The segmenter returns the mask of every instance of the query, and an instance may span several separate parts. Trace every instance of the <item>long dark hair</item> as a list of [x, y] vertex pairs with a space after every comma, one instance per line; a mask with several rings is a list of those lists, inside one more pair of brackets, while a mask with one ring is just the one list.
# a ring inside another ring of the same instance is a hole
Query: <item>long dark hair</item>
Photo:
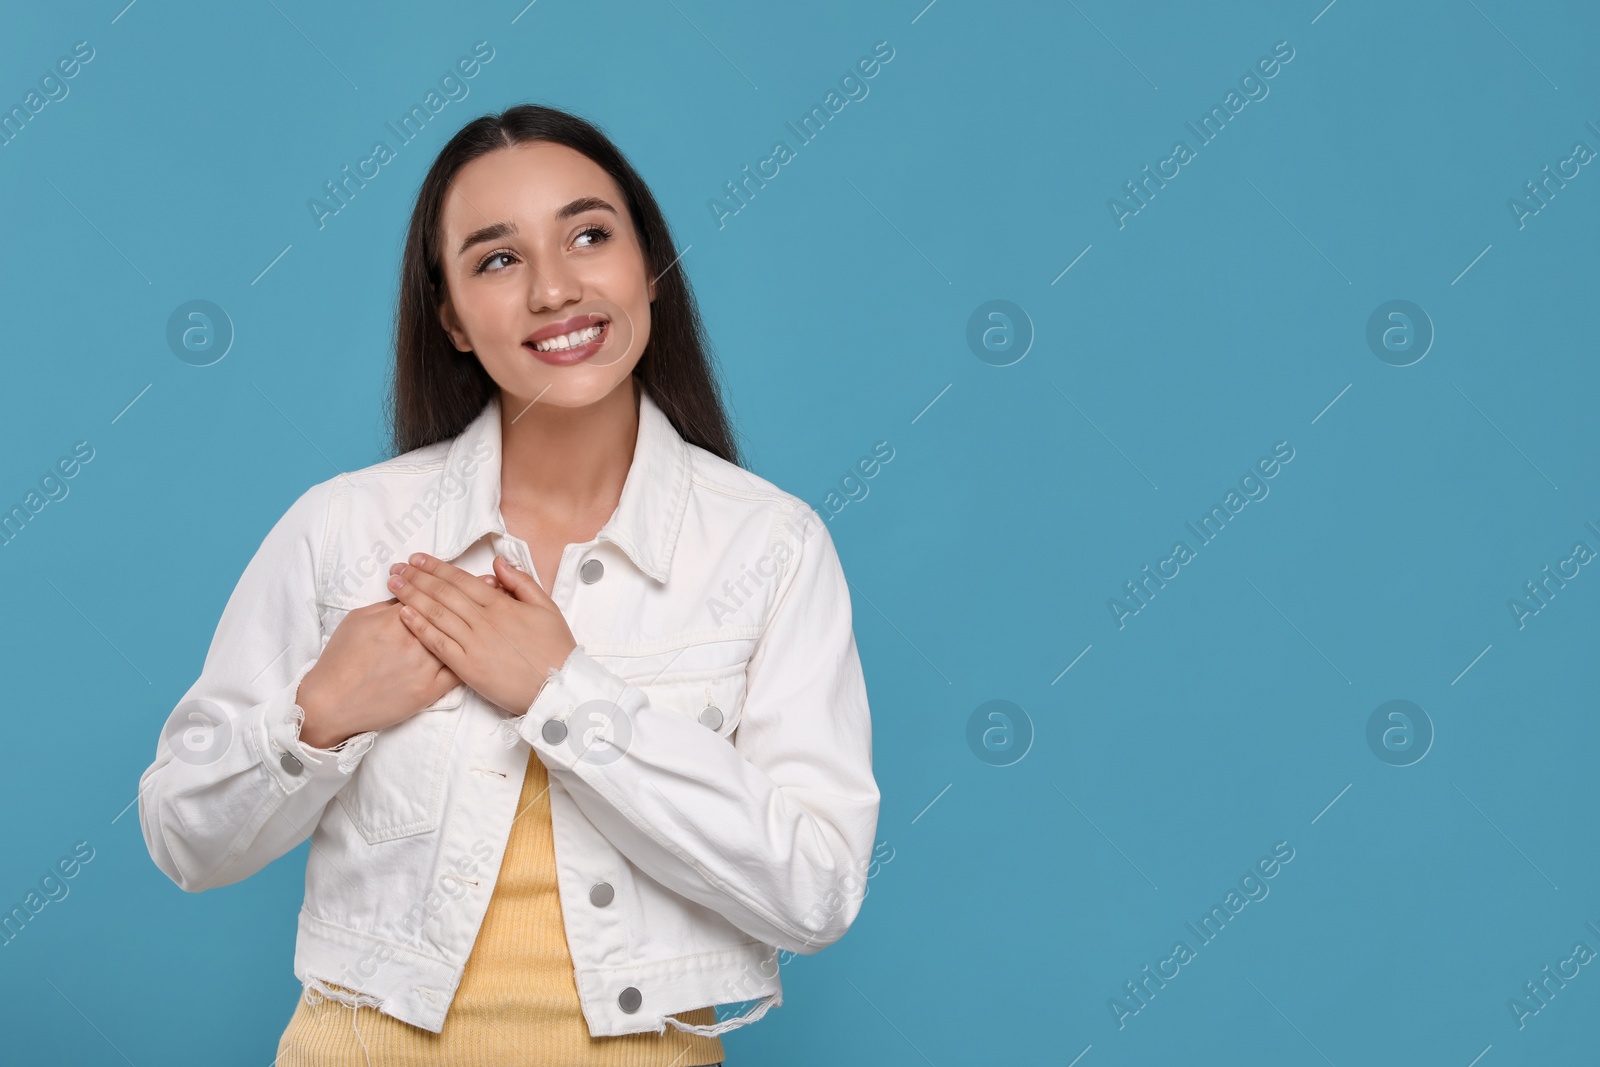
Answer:
[[732, 463], [742, 465], [730, 422], [723, 408], [699, 312], [664, 216], [646, 184], [610, 139], [595, 124], [560, 110], [527, 103], [471, 120], [443, 147], [423, 181], [412, 213], [401, 266], [395, 335], [395, 365], [389, 396], [391, 445], [397, 455], [458, 435], [483, 409], [498, 388], [474, 354], [458, 351], [438, 319], [438, 308], [446, 290], [440, 256], [442, 207], [450, 181], [468, 162], [499, 149], [537, 140], [561, 144], [584, 154], [608, 173], [622, 192], [643, 247], [647, 272], [657, 281], [648, 342], [633, 373], [684, 439]]

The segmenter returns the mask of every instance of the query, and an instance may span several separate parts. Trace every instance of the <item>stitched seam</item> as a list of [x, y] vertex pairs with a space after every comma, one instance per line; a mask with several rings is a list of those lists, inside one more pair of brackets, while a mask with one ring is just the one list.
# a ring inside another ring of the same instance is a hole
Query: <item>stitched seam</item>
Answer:
[[715, 480], [698, 467], [691, 467], [691, 479], [695, 485], [728, 497], [756, 501], [792, 506], [795, 499], [792, 495], [780, 490], [773, 492], [762, 492], [738, 488]]
[[[805, 551], [807, 542], [826, 531], [817, 530], [802, 538], [797, 547], [788, 557], [783, 575], [775, 587], [775, 595], [770, 596], [759, 628], [763, 636], [768, 631], [780, 605], [786, 602], [793, 588], [802, 555]], [[796, 499], [796, 504], [774, 515], [773, 525], [769, 530], [767, 545], [773, 544], [780, 524], [787, 522], [803, 508], [811, 507]]]
[[402, 460], [398, 458], [382, 461], [344, 474], [350, 478], [369, 478], [380, 477], [390, 473], [424, 474], [436, 472], [444, 468], [447, 458], [447, 451], [443, 451], [435, 458], [424, 460]]
[[682, 684], [723, 681], [745, 673], [746, 663], [741, 663], [689, 672], [631, 680], [620, 674], [628, 684], [637, 688], [646, 689]]
[[[326, 584], [329, 574], [328, 562], [334, 550], [336, 524], [332, 521], [336, 506], [342, 507], [345, 501], [344, 485], [338, 478], [335, 482], [323, 509], [323, 532], [321, 548], [313, 559], [313, 585], [318, 607], [327, 600], [329, 591]], [[326, 635], [321, 626], [321, 613], [313, 608], [317, 618], [318, 639]]]
[[623, 658], [658, 655], [713, 644], [724, 644], [750, 641], [759, 638], [761, 632], [755, 625], [748, 625], [729, 632], [700, 630], [655, 642], [620, 642], [616, 643], [586, 642], [585, 647], [591, 656], [607, 658]]
[[[757, 938], [737, 943], [726, 948], [697, 953], [681, 954], [665, 959], [615, 966], [575, 967], [575, 971], [583, 975], [602, 976], [626, 976], [663, 968], [669, 965], [674, 968], [682, 968], [682, 976], [697, 973], [695, 969], [702, 961], [711, 964], [721, 963], [726, 956], [743, 955], [742, 950], [752, 946], [768, 947]], [[698, 972], [717, 977], [717, 972], [704, 970]]]

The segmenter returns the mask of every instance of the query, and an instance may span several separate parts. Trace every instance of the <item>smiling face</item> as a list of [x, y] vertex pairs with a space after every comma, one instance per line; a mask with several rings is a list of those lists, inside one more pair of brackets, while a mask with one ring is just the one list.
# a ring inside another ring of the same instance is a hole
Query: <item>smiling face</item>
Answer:
[[603, 168], [578, 151], [552, 142], [533, 142], [498, 149], [465, 165], [454, 178], [442, 206], [440, 251], [446, 295], [439, 309], [440, 321], [460, 351], [472, 352], [517, 411], [532, 402], [576, 408], [595, 403], [629, 378], [648, 340], [654, 287], [621, 190]]

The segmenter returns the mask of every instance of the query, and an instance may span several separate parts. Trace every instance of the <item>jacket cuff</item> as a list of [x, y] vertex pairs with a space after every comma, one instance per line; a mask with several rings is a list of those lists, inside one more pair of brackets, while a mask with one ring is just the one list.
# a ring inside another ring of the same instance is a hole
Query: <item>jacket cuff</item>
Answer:
[[288, 687], [262, 706], [255, 724], [258, 751], [270, 775], [277, 780], [286, 793], [291, 793], [313, 780], [349, 777], [375, 741], [377, 730], [359, 733], [328, 749], [316, 748], [301, 741], [299, 736], [304, 720], [304, 710], [295, 701], [301, 681], [315, 661], [301, 669]]
[[[627, 683], [592, 657], [580, 645], [575, 647], [561, 668], [551, 668], [545, 683], [526, 712], [515, 719], [516, 733], [540, 754], [547, 766], [569, 768], [583, 758], [584, 737], [594, 725], [604, 727], [610, 717], [623, 714], [619, 704]], [[583, 723], [573, 723], [574, 713], [581, 713]], [[593, 709], [584, 709], [585, 704], [594, 704]], [[596, 714], [582, 714], [594, 709]], [[598, 735], [606, 738], [608, 731]]]

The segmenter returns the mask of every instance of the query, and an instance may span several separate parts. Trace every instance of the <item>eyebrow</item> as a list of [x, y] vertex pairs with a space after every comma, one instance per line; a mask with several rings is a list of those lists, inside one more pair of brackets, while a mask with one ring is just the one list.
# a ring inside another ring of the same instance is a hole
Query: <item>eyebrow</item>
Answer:
[[[466, 236], [458, 250], [458, 256], [465, 253], [471, 246], [515, 235], [519, 232], [514, 222], [500, 221], [473, 231]], [[589, 196], [575, 199], [558, 210], [555, 217], [559, 220], [564, 220], [590, 210], [606, 210], [617, 216], [617, 210], [607, 201], [598, 197]]]

